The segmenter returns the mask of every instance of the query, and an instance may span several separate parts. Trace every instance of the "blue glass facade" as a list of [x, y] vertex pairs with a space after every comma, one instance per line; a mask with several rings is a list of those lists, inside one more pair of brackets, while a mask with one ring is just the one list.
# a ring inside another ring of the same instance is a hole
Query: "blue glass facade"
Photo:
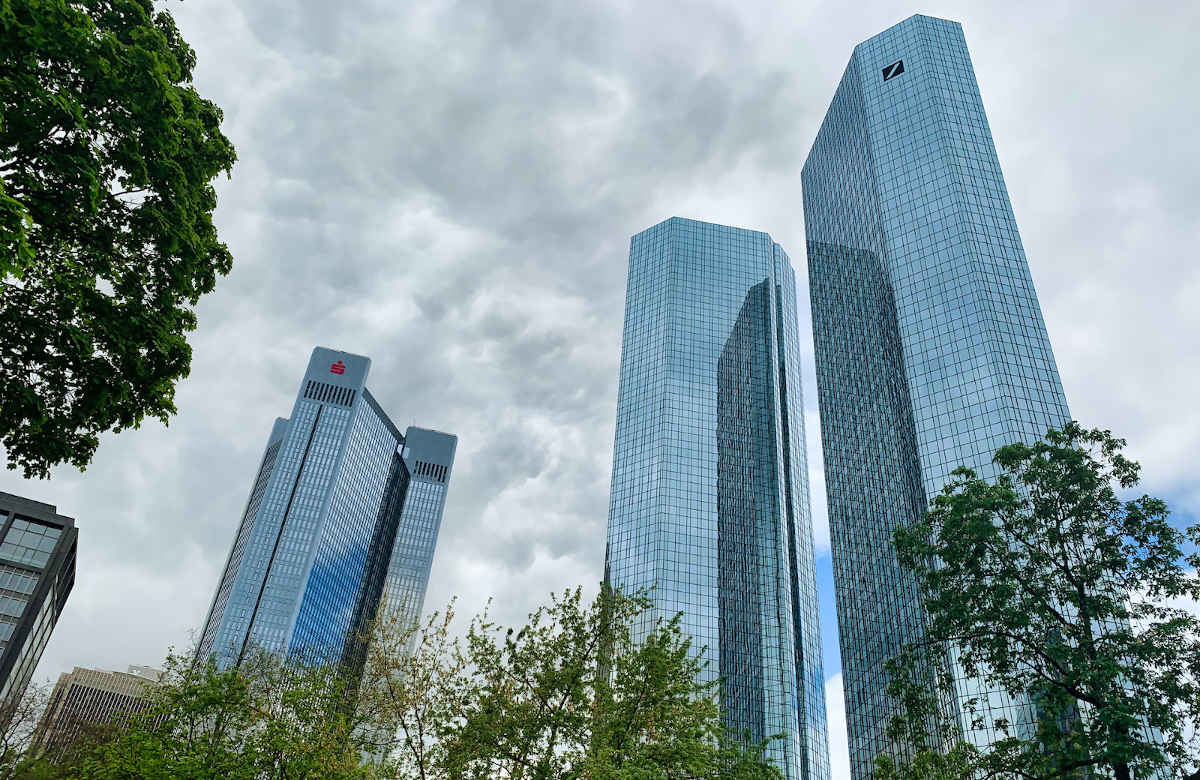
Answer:
[[[882, 664], [906, 642], [921, 637], [923, 621], [913, 582], [898, 568], [890, 542], [893, 528], [915, 519], [960, 463], [993, 477], [992, 455], [1004, 443], [1035, 440], [1070, 417], [960, 24], [916, 15], [856, 47], [805, 165], [802, 177], [820, 409], [851, 761], [854, 777], [868, 777], [875, 755], [888, 748], [883, 731], [891, 711]], [[1028, 707], [959, 674], [959, 696], [986, 695], [995, 712], [1019, 726], [1032, 720]], [[985, 745], [995, 734], [967, 729], [969, 739]]]
[[[371, 361], [364, 357], [317, 347], [313, 353], [290, 418], [277, 420], [270, 436], [198, 646], [198, 658], [215, 657], [220, 665], [238, 663], [252, 648], [331, 660], [361, 662], [364, 630], [375, 615], [396, 553], [414, 533], [426, 542], [424, 558], [407, 562], [428, 577], [436, 531], [430, 540], [426, 528], [405, 527], [406, 504], [415, 481], [405, 460], [405, 436], [399, 432], [364, 385]], [[454, 441], [454, 436], [433, 435]]]
[[737, 736], [749, 731], [755, 740], [779, 734], [769, 753], [786, 777], [822, 780], [830, 776], [799, 371], [794, 274], [786, 253], [765, 233], [673, 218], [632, 237], [616, 426], [605, 579], [622, 589], [654, 588], [655, 618], [681, 613], [697, 648], [707, 648], [708, 674], [722, 679], [721, 702], [725, 725]]

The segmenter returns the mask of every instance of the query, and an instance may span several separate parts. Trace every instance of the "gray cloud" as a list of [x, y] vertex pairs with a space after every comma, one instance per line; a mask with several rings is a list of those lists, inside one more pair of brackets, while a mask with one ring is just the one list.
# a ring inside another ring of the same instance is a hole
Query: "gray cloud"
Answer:
[[[599, 580], [602, 565], [628, 237], [673, 213], [768, 231], [791, 253], [802, 286], [805, 279], [799, 169], [854, 44], [913, 12], [901, 2], [838, 4], [602, 2], [283, 2], [216, 0], [170, 5], [198, 56], [197, 86], [222, 104], [240, 159], [231, 181], [221, 183], [218, 225], [236, 258], [235, 269], [200, 306], [192, 376], [180, 386], [178, 418], [106, 439], [92, 468], [31, 485], [6, 472], [0, 488], [55, 503], [82, 526], [78, 585], [37, 675], [46, 678], [75, 664], [106, 667], [152, 662], [202, 621], [272, 419], [288, 413], [309, 349], [319, 343], [372, 356], [371, 389], [401, 427], [413, 422], [459, 434], [460, 449], [430, 589], [431, 606], [459, 593], [468, 612], [495, 596], [494, 613], [515, 620], [552, 589]], [[925, 11], [963, 21], [1065, 384], [1077, 417], [1120, 431], [1146, 466], [1149, 487], [1200, 513], [1190, 457], [1200, 443], [1200, 415], [1192, 401], [1200, 364], [1195, 338], [1199, 322], [1197, 113], [1188, 59], [1200, 27], [1200, 12], [1185, 5], [1064, 2], [1034, 4], [937, 2]], [[810, 453], [819, 548], [828, 549], [810, 343], [804, 336]]]

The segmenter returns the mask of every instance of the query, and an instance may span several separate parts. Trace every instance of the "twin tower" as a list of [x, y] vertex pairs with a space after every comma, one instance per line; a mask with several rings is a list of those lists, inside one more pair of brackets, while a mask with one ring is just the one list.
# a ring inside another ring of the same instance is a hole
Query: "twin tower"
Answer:
[[[1038, 439], [1070, 417], [959, 23], [915, 15], [855, 48], [802, 172], [813, 335], [852, 776], [869, 778], [877, 754], [891, 749], [884, 730], [894, 708], [886, 693], [885, 662], [923, 634], [924, 618], [913, 580], [899, 567], [891, 543], [893, 529], [917, 519], [959, 464], [993, 477], [992, 455], [1002, 444]], [[827, 779], [829, 766], [802, 397], [795, 277], [787, 255], [767, 234], [675, 218], [635, 235], [631, 244], [606, 559], [606, 579], [616, 587], [651, 587], [661, 615], [681, 612], [697, 646], [706, 646], [710, 674], [722, 678], [722, 709], [727, 727], [760, 740], [781, 733], [769, 753], [787, 778]], [[987, 693], [1018, 729], [1036, 719], [1029, 707], [958, 673], [957, 690], [963, 699]], [[965, 737], [981, 745], [997, 736], [963, 723]]]
[[[856, 47], [803, 169], [802, 179], [816, 367], [851, 764], [854, 778], [869, 777], [892, 711], [883, 664], [923, 633], [924, 619], [913, 580], [898, 566], [891, 544], [892, 530], [917, 518], [959, 464], [993, 476], [992, 455], [1004, 443], [1035, 440], [1070, 418], [960, 25], [916, 15]], [[830, 774], [802, 394], [796, 281], [789, 257], [767, 234], [675, 218], [635, 235], [631, 243], [604, 579], [617, 588], [650, 587], [662, 617], [681, 612], [696, 647], [706, 647], [709, 676], [722, 678], [722, 714], [732, 732], [759, 740], [778, 735], [769, 753], [788, 779], [826, 780]], [[364, 386], [369, 360], [318, 348], [303, 380], [291, 418], [276, 422], [202, 636], [200, 654], [236, 664], [252, 647], [284, 652], [334, 648], [344, 659], [361, 659], [361, 630], [383, 606], [420, 614], [455, 449], [455, 437], [417, 428], [399, 433]], [[963, 699], [987, 692], [1018, 727], [1035, 719], [1029, 707], [958, 673], [958, 693]], [[995, 736], [963, 726], [968, 739], [984, 745]]]

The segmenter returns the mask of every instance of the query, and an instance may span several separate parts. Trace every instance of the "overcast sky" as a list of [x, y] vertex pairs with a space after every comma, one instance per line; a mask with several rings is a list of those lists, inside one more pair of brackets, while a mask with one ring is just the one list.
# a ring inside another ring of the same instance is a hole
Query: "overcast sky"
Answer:
[[[1169, 498], [1181, 520], [1200, 515], [1200, 486], [1193, 476], [1199, 442], [1200, 318], [1200, 113], [1195, 41], [1200, 39], [1200, 5], [1182, 2], [826, 2], [572, 2], [381, 0], [195, 0], [168, 4], [198, 55], [197, 87], [221, 106], [240, 158], [231, 180], [220, 182], [217, 223], [235, 258], [234, 269], [200, 305], [191, 376], [179, 386], [177, 418], [105, 439], [86, 474], [60, 468], [48, 483], [0, 473], [0, 489], [55, 504], [81, 527], [77, 584], [36, 675], [45, 680], [75, 665], [104, 668], [154, 663], [202, 623], [274, 417], [288, 414], [310, 350], [318, 344], [371, 356], [370, 388], [400, 427], [413, 423], [459, 434], [459, 449], [426, 606], [437, 606], [456, 593], [469, 613], [494, 595], [497, 618], [516, 621], [551, 590], [598, 580], [601, 575], [629, 236], [673, 214], [767, 231], [792, 255], [802, 286], [806, 279], [799, 170], [854, 45], [917, 11], [962, 22], [1073, 414], [1129, 438], [1129, 452], [1144, 463], [1147, 490]], [[835, 778], [846, 761], [807, 302], [802, 295], [809, 457], [813, 479]]]

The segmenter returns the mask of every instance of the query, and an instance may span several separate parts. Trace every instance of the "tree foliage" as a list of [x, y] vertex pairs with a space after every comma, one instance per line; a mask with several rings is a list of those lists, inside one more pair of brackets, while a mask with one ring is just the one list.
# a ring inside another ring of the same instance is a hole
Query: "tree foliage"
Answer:
[[525, 628], [504, 630], [483, 618], [473, 624], [467, 638], [467, 655], [476, 674], [464, 716], [452, 724], [443, 737], [447, 778], [707, 778], [723, 775], [741, 778], [776, 778], [778, 772], [762, 758], [763, 747], [732, 742], [723, 731], [716, 701], [716, 682], [702, 682], [703, 659], [680, 629], [680, 617], [652, 622], [649, 599], [643, 595], [626, 596], [605, 590], [589, 605], [584, 605], [579, 589], [555, 596], [550, 604], [533, 612]]
[[472, 621], [464, 638], [453, 633], [453, 606], [415, 626], [391, 614], [378, 621], [360, 674], [338, 665], [311, 664], [259, 654], [231, 670], [171, 657], [163, 685], [155, 690], [149, 707], [104, 739], [60, 756], [25, 755], [22, 777], [110, 780], [117, 778], [229, 778], [243, 780], [406, 778], [441, 780], [488, 778], [624, 780], [724, 777], [739, 780], [778, 778], [780, 773], [763, 758], [763, 745], [745, 745], [726, 738], [718, 712], [714, 684], [701, 679], [704, 662], [680, 630], [679, 620], [651, 621], [648, 598], [605, 592], [588, 604], [577, 589], [555, 596], [519, 629], [504, 629], [484, 615]]
[[1102, 430], [1086, 430], [1073, 421], [1034, 445], [1014, 444], [996, 451], [999, 478], [989, 482], [960, 467], [920, 523], [896, 530], [895, 543], [901, 565], [915, 572], [929, 619], [928, 641], [922, 648], [953, 647], [964, 673], [1034, 704], [1038, 715], [1035, 733], [1017, 734], [1015, 728], [985, 759], [992, 771], [1023, 777], [1146, 777], [1159, 770], [1191, 772], [1199, 752], [1196, 740], [1186, 735], [1200, 723], [1200, 619], [1171, 603], [1175, 600], [1200, 600], [1200, 582], [1195, 573], [1200, 557], [1185, 550], [1200, 540], [1200, 525], [1181, 532], [1171, 525], [1165, 502], [1147, 495], [1121, 500], [1138, 483], [1139, 465], [1120, 454], [1125, 442]]
[[191, 353], [184, 336], [197, 325], [193, 307], [231, 267], [231, 254], [218, 239], [211, 217], [217, 199], [210, 181], [234, 165], [234, 148], [220, 130], [221, 110], [190, 85], [196, 58], [167, 11], [154, 9], [152, 0], [0, 0], [0, 434], [11, 468], [23, 467], [26, 476], [46, 476], [51, 465], [68, 462], [82, 469], [91, 461], [101, 432], [135, 427], [148, 416], [167, 421], [174, 408], [174, 383], [188, 373]]
[[885, 665], [890, 680], [886, 691], [897, 703], [896, 713], [887, 724], [886, 733], [891, 744], [900, 748], [897, 752], [902, 759], [886, 753], [876, 758], [874, 776], [876, 780], [954, 780], [981, 775], [982, 761], [978, 750], [963, 742], [955, 709], [953, 680], [943, 660], [944, 647], [910, 645]]
[[368, 725], [365, 734], [367, 748], [382, 776], [425, 780], [441, 777], [446, 756], [442, 740], [449, 729], [458, 721], [475, 693], [470, 661], [452, 629], [455, 617], [454, 605], [452, 601], [445, 611], [432, 613], [421, 625], [402, 620], [403, 611], [386, 611], [373, 628], [359, 693], [358, 709]]
[[234, 780], [258, 780], [266, 778], [333, 778], [347, 780], [372, 777], [360, 763], [359, 744], [355, 736], [359, 722], [352, 706], [354, 683], [336, 666], [286, 661], [259, 653], [237, 668], [222, 670], [211, 664], [193, 665], [190, 658], [169, 656], [162, 683], [149, 693], [148, 707], [108, 734], [90, 744], [77, 744], [65, 755], [28, 755], [22, 776], [50, 778], [167, 780], [174, 778], [230, 778]]

